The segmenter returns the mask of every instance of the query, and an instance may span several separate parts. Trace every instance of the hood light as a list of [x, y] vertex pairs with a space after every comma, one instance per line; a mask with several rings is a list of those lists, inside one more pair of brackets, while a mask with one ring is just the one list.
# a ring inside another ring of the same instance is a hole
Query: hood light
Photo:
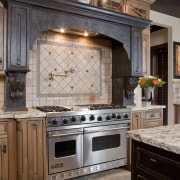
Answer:
[[84, 33], [85, 38], [86, 37], [88, 36], [88, 32], [86, 30]]
[[60, 33], [64, 33], [65, 32], [64, 28], [60, 28]]

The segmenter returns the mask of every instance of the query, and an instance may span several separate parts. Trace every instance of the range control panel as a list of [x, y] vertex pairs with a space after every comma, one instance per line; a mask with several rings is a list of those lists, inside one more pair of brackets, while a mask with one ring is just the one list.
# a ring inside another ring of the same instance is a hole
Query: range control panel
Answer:
[[132, 118], [129, 116], [131, 116], [130, 112], [113, 112], [111, 113], [100, 113], [96, 114], [92, 113], [86, 114], [78, 114], [80, 115], [75, 114], [69, 115], [64, 115], [53, 117], [47, 117], [47, 125], [48, 127], [55, 126], [64, 126], [73, 125], [77, 125], [85, 123], [94, 123], [98, 122], [113, 121], [129, 119]]

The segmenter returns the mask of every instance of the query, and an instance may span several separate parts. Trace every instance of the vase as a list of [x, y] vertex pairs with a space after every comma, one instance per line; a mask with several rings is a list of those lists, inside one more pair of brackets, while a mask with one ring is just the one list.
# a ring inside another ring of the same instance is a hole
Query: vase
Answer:
[[146, 101], [146, 105], [147, 107], [151, 105], [151, 100], [153, 99], [154, 95], [154, 87], [145, 87], [147, 88], [143, 88], [143, 100]]

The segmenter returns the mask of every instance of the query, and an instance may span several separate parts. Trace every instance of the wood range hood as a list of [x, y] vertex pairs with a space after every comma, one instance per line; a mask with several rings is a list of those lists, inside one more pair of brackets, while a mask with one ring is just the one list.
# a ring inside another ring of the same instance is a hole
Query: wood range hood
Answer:
[[125, 14], [123, 14], [92, 6], [72, 1], [62, 0], [0, 0], [5, 6], [7, 13], [7, 57], [6, 62], [5, 103], [5, 110], [10, 111], [27, 110], [26, 105], [26, 74], [29, 70], [28, 53], [32, 48], [35, 41], [40, 35], [42, 31], [55, 29], [62, 26], [68, 29], [86, 30], [96, 32], [106, 36], [112, 39], [112, 84], [113, 88], [112, 103], [117, 104], [122, 103], [124, 85], [125, 83], [124, 79], [129, 78], [142, 76], [142, 31], [150, 22], [149, 20], [135, 17]]

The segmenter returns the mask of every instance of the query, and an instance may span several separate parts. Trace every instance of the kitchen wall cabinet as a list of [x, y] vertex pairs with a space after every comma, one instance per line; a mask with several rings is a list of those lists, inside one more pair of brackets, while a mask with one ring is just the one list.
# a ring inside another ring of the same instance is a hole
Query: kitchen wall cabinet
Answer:
[[133, 180], [171, 180], [169, 179], [178, 180], [180, 176], [179, 170], [180, 172], [180, 155], [161, 149], [148, 145], [138, 141], [132, 140], [132, 172], [131, 170]]
[[6, 119], [5, 120], [1, 119], [0, 122], [0, 179], [5, 180], [16, 180], [16, 141], [15, 137], [16, 133], [16, 125], [14, 120]]
[[44, 180], [46, 179], [44, 174], [45, 160], [45, 141], [44, 130], [45, 126], [44, 123], [45, 121], [41, 118], [36, 118], [32, 119], [18, 119], [17, 122], [17, 174], [17, 179], [20, 180]]

